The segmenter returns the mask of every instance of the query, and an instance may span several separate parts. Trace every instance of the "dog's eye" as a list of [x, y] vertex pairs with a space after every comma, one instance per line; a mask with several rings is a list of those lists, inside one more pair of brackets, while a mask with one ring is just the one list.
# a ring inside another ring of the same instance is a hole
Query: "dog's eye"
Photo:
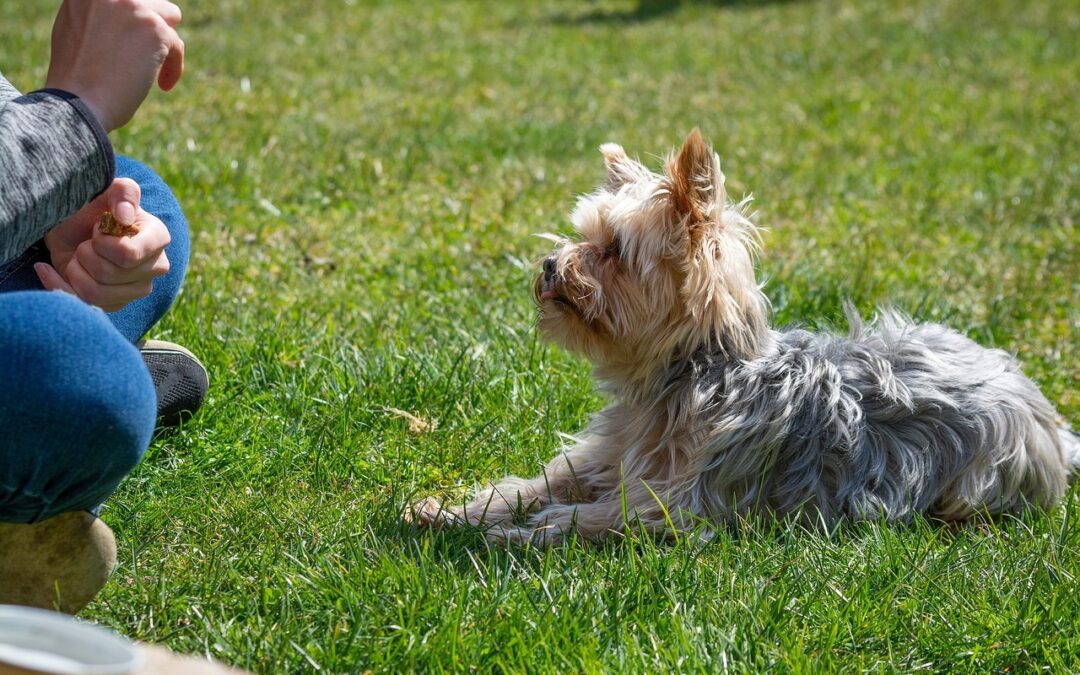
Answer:
[[619, 257], [621, 254], [621, 241], [616, 237], [605, 248], [603, 253], [604, 257]]

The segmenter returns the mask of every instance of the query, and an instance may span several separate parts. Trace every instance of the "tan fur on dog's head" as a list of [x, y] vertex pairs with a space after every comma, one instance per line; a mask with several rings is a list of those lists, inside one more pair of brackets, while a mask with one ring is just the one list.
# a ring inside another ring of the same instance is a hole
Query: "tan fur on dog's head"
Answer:
[[717, 346], [732, 358], [751, 358], [757, 355], [766, 333], [767, 302], [755, 282], [752, 256], [758, 232], [741, 211], [745, 203], [731, 204], [727, 200], [718, 158], [696, 128], [687, 138], [679, 152], [668, 159], [665, 174], [655, 175], [613, 143], [601, 146], [607, 168], [607, 181], [597, 191], [581, 198], [570, 217], [580, 241], [560, 240], [557, 250], [547, 258], [533, 288], [541, 312], [540, 327], [547, 337], [595, 363], [600, 377], [614, 385], [631, 385], [662, 372], [674, 360], [684, 358], [702, 346]]

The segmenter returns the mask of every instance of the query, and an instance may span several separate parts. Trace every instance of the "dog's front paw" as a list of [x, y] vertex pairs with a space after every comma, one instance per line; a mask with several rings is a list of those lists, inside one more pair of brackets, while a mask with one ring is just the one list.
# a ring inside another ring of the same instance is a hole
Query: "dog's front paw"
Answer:
[[444, 506], [440, 501], [433, 497], [429, 497], [419, 502], [407, 506], [402, 515], [405, 521], [419, 526], [430, 527], [444, 527], [464, 524], [464, 521], [455, 509]]
[[493, 526], [486, 531], [486, 537], [489, 542], [504, 547], [511, 545], [522, 547], [530, 546], [538, 548], [547, 548], [561, 545], [565, 539], [564, 533], [560, 530], [550, 527], [539, 527], [538, 528]]

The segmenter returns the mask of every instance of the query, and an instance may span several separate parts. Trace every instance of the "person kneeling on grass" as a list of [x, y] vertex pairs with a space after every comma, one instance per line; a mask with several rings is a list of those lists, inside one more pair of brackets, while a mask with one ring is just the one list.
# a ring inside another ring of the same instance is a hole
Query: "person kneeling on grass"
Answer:
[[[129, 158], [115, 157], [107, 133], [127, 123], [156, 81], [164, 91], [173, 88], [182, 73], [184, 46], [176, 31], [181, 10], [167, 0], [130, 0], [124, 3], [65, 0], [54, 23], [51, 58], [45, 88], [23, 96], [0, 74], [0, 482], [0, 603], [25, 604], [78, 612], [106, 582], [117, 554], [111, 530], [92, 515], [145, 454], [156, 424], [172, 425], [201, 405], [208, 383], [205, 369], [191, 353], [177, 345], [141, 341], [145, 333], [164, 315], [179, 292], [189, 255], [188, 225], [170, 189], [149, 168]], [[102, 234], [97, 224], [105, 210], [139, 231], [127, 237]]]

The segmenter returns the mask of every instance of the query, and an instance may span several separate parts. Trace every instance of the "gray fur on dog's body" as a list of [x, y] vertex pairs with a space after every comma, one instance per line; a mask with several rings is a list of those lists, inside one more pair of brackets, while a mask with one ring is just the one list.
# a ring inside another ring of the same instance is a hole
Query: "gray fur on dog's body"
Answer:
[[914, 325], [890, 313], [866, 330], [856, 322], [849, 338], [797, 330], [773, 333], [762, 357], [741, 363], [702, 353], [672, 369], [670, 392], [681, 392], [683, 413], [697, 429], [693, 448], [682, 449], [697, 460], [700, 476], [681, 507], [719, 521], [763, 508], [776, 514], [798, 512], [830, 524], [838, 518], [903, 520], [918, 512], [946, 519], [962, 519], [980, 511], [998, 513], [1029, 503], [1050, 507], [1064, 492], [1068, 475], [1053, 408], [1005, 351], [987, 349], [940, 325]]
[[889, 311], [867, 328], [854, 316], [849, 337], [768, 328], [768, 303], [755, 279], [753, 261], [759, 234], [738, 203], [728, 202], [718, 158], [695, 130], [661, 175], [654, 174], [613, 144], [602, 146], [609, 177], [597, 191], [580, 199], [571, 217], [579, 240], [560, 239], [533, 285], [544, 336], [592, 361], [596, 378], [614, 400], [534, 478], [507, 477], [462, 505], [447, 505], [429, 497], [409, 512], [422, 525], [484, 525], [491, 540], [553, 545], [571, 531], [596, 540], [633, 522], [658, 533], [692, 528], [701, 522], [726, 523], [749, 514], [789, 516], [828, 526], [842, 519], [904, 521], [917, 514], [952, 520], [1057, 503], [1080, 459], [1080, 441], [1057, 422], [1054, 409], [1006, 352], [982, 347], [945, 326], [913, 323]]

